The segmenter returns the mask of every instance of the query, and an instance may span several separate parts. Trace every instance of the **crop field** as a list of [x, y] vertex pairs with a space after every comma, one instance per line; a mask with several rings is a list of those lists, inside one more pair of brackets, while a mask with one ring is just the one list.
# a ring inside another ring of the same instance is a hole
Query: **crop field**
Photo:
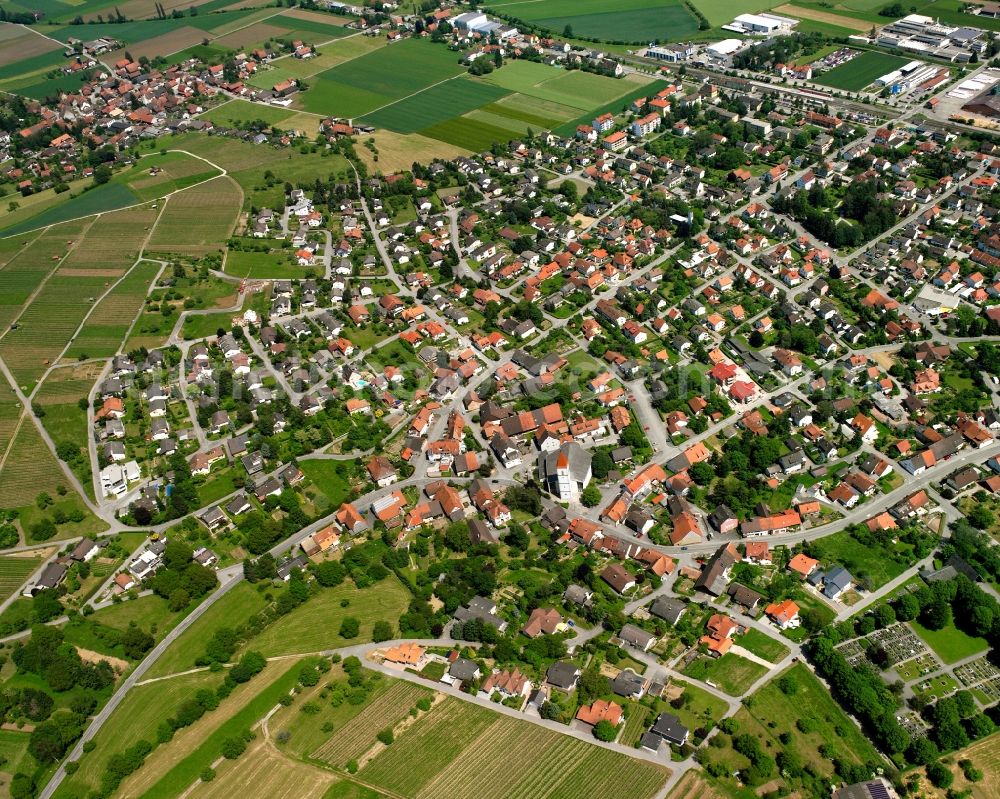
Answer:
[[147, 244], [148, 250], [199, 256], [220, 248], [232, 233], [243, 199], [241, 188], [231, 177], [223, 176], [173, 195], [167, 200], [160, 218]]
[[4, 235], [13, 235], [88, 216], [120, 209], [138, 202], [136, 196], [124, 185], [114, 182], [110, 182], [75, 195], [73, 191], [80, 191], [75, 187], [69, 192], [58, 196], [66, 199], [25, 219], [15, 218], [17, 213], [2, 217], [0, 233]]
[[[42, 424], [57, 446], [68, 442], [80, 451], [86, 451], [89, 430], [86, 412], [79, 407], [78, 400], [86, 397], [99, 372], [92, 364], [54, 369], [39, 387], [34, 399], [44, 410], [45, 415], [41, 419]], [[89, 459], [84, 457], [72, 463], [70, 467], [93, 499], [92, 476]]]
[[407, 716], [418, 700], [432, 697], [430, 689], [405, 681], [392, 681], [358, 713], [336, 730], [330, 738], [312, 752], [310, 757], [342, 769], [350, 760], [357, 759], [377, 743], [377, 735], [381, 730], [393, 727]]
[[413, 39], [408, 40], [391, 45], [383, 52], [372, 52], [315, 75], [310, 82], [310, 88], [298, 98], [298, 102], [306, 111], [350, 117], [362, 116], [463, 72], [456, 53], [442, 47]]
[[0, 28], [0, 67], [10, 64], [39, 56], [54, 50], [62, 50], [57, 43], [26, 27], [20, 27], [11, 25]]
[[[698, 31], [698, 19], [678, 0], [621, 0], [615, 3], [613, 8], [599, 0], [540, 0], [540, 2], [526, 3], [522, 0], [500, 1], [487, 6], [499, 13], [517, 18], [546, 29], [560, 36], [568, 26], [574, 36], [597, 38], [606, 41], [638, 42], [647, 43], [654, 39], [683, 38]], [[731, 21], [732, 14], [725, 21]]]
[[440, 122], [469, 112], [496, 101], [510, 93], [507, 89], [463, 77], [433, 86], [419, 93], [384, 108], [364, 118], [365, 122], [376, 127], [387, 128], [402, 133], [413, 133]]
[[[284, 617], [279, 623], [270, 626], [249, 642], [249, 647], [268, 657], [295, 654], [307, 654], [371, 640], [372, 629], [376, 621], [385, 620], [395, 624], [408, 605], [411, 596], [393, 575], [367, 588], [358, 589], [349, 581], [337, 587], [326, 589]], [[360, 632], [357, 637], [349, 640], [339, 635], [340, 622], [349, 615], [360, 621]], [[349, 603], [345, 608], [341, 601], [346, 599]], [[322, 624], [317, 623], [317, 619], [323, 619]]]
[[76, 357], [82, 355], [92, 358], [99, 357], [110, 357], [117, 352], [131, 324], [143, 307], [148, 290], [161, 268], [159, 264], [149, 261], [139, 261], [95, 307], [66, 352], [65, 357]]
[[70, 223], [53, 228], [29, 241], [23, 239], [24, 244], [18, 253], [13, 255], [0, 270], [0, 324], [5, 328], [17, 315], [19, 311], [42, 281], [57, 265], [90, 222], [85, 223]]
[[339, 780], [332, 772], [308, 764], [287, 759], [261, 739], [251, 745], [238, 762], [224, 761], [217, 770], [217, 777], [209, 783], [198, 782], [194, 790], [185, 795], [191, 799], [226, 799], [252, 791], [252, 795], [277, 799], [322, 799], [330, 786]]
[[57, 277], [110, 277], [121, 276], [136, 260], [150, 228], [156, 220], [160, 209], [146, 205], [103, 214], [97, 218], [87, 231], [84, 238], [59, 267]]
[[688, 770], [668, 795], [668, 799], [724, 799], [723, 794], [713, 789], [704, 774], [696, 770]]
[[0, 601], [5, 600], [21, 587], [30, 575], [36, 570], [43, 560], [39, 555], [25, 556], [10, 556], [0, 557]]
[[26, 418], [8, 449], [6, 461], [0, 469], [0, 508], [14, 509], [32, 504], [39, 493], [45, 492], [54, 497], [60, 485], [69, 488], [67, 479], [56, 462], [55, 457], [46, 446], [34, 425]]
[[436, 158], [450, 159], [467, 154], [467, 149], [418, 134], [399, 134], [385, 129], [363, 137], [364, 141], [373, 140], [378, 152], [378, 161], [374, 161], [374, 154], [365, 146], [356, 146], [356, 152], [372, 172], [382, 171], [386, 173], [410, 169], [414, 161], [428, 163]]
[[0, 400], [0, 459], [3, 458], [20, 424], [22, 413], [21, 405], [9, 395]]
[[91, 224], [82, 238], [58, 267], [57, 273], [48, 280], [23, 312], [16, 330], [10, 330], [0, 343], [0, 352], [17, 378], [24, 383], [35, 381], [61, 353], [94, 302], [134, 260], [147, 228], [157, 213], [143, 207], [101, 216]]
[[[652, 796], [668, 777], [669, 770], [651, 763], [635, 761], [621, 754], [530, 724], [495, 714], [490, 710], [449, 697], [401, 734], [394, 743], [380, 753], [358, 774], [363, 780], [404, 796], [425, 799], [447, 799], [458, 796], [475, 796], [479, 799], [531, 799], [542, 796], [552, 799], [576, 799], [581, 796], [619, 795], [642, 799]], [[518, 763], [517, 768], [494, 768], [487, 764]]]
[[821, 75], [814, 81], [823, 85], [850, 91], [861, 91], [879, 77], [903, 66], [907, 63], [906, 59], [885, 53], [863, 52], [848, 62]]
[[[352, 35], [324, 45], [319, 51], [318, 55], [310, 59], [284, 58], [277, 62], [276, 68], [287, 77], [307, 78], [359, 57], [381, 49], [388, 46], [384, 37], [372, 37], [357, 35]], [[277, 74], [273, 68], [258, 72], [250, 82], [252, 85], [269, 86], [276, 81], [271, 77]]]

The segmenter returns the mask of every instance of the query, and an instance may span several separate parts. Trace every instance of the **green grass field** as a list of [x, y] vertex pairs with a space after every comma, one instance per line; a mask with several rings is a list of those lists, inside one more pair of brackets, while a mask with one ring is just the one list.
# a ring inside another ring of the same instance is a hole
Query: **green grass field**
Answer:
[[[146, 673], [145, 678], [161, 677], [190, 669], [195, 666], [195, 660], [204, 654], [205, 645], [218, 628], [227, 627], [236, 628], [243, 624], [253, 615], [264, 608], [266, 604], [263, 594], [247, 583], [240, 583], [212, 605], [209, 609], [178, 637]], [[103, 620], [106, 625], [115, 626], [111, 621]]]
[[852, 91], [860, 91], [881, 76], [901, 67], [908, 63], [907, 59], [885, 53], [879, 53], [867, 51], [857, 56], [850, 61], [827, 72], [815, 78], [815, 82], [832, 87]]
[[317, 113], [351, 117], [361, 116], [421, 91], [434, 84], [460, 74], [463, 70], [456, 54], [448, 49], [414, 39], [409, 39], [378, 51], [365, 54], [316, 75], [311, 79], [309, 89], [300, 97], [304, 110]]
[[[650, 763], [636, 761], [618, 753], [527, 723], [495, 714], [490, 710], [449, 697], [403, 732], [392, 745], [382, 750], [358, 773], [361, 780], [401, 796], [440, 799], [475, 796], [481, 799], [531, 799], [542, 796], [552, 799], [576, 799], [580, 797], [613, 795], [641, 799], [652, 796], [667, 778], [667, 769]], [[500, 762], [517, 763], [515, 768], [498, 768], [489, 766]]]
[[895, 554], [865, 546], [847, 532], [843, 531], [811, 542], [809, 549], [810, 555], [817, 558], [826, 566], [836, 563], [844, 566], [857, 579], [867, 579], [871, 589], [876, 589], [896, 578], [905, 571], [910, 559], [903, 557], [908, 551], [902, 552], [903, 562], [890, 559], [889, 554]]
[[350, 490], [350, 481], [357, 471], [357, 467], [353, 462], [325, 459], [311, 459], [305, 458], [298, 463], [304, 473], [326, 497], [329, 506], [336, 509], [348, 498]]
[[711, 683], [732, 696], [740, 696], [758, 679], [768, 671], [764, 666], [729, 652], [718, 658], [703, 656], [692, 662], [684, 671], [685, 676]]
[[749, 628], [738, 639], [739, 646], [772, 663], [778, 663], [789, 654], [789, 648], [781, 642], [754, 628]]
[[222, 104], [201, 115], [201, 118], [209, 121], [216, 125], [231, 127], [260, 120], [270, 125], [275, 125], [295, 114], [293, 110], [235, 99]]
[[[377, 620], [387, 620], [394, 626], [410, 602], [410, 594], [393, 575], [368, 588], [358, 589], [349, 581], [335, 588], [326, 589], [251, 640], [247, 646], [269, 657], [297, 654], [308, 654], [371, 640], [372, 628]], [[351, 615], [360, 621], [360, 633], [355, 639], [346, 639], [339, 635], [340, 622]]]
[[[488, 6], [499, 13], [517, 18], [544, 28], [558, 35], [563, 35], [568, 25], [573, 36], [596, 38], [607, 41], [638, 42], [646, 43], [655, 39], [674, 39], [686, 37], [698, 30], [698, 19], [678, 0], [620, 0], [612, 7], [597, 0], [543, 0], [531, 3], [501, 0]], [[732, 21], [730, 15], [725, 21]]]
[[913, 629], [944, 662], [948, 664], [956, 662], [977, 653], [984, 651], [988, 648], [988, 643], [985, 639], [971, 636], [956, 628], [951, 624], [940, 630], [930, 630], [916, 622], [910, 622]]
[[[749, 698], [737, 715], [741, 730], [759, 737], [776, 751], [782, 746], [776, 740], [784, 731], [791, 734], [793, 742], [789, 747], [796, 751], [804, 765], [811, 765], [825, 775], [832, 773], [831, 757], [820, 756], [819, 749], [824, 745], [832, 748], [835, 757], [844, 759], [854, 764], [880, 760], [880, 755], [856, 725], [833, 700], [828, 691], [804, 665], [799, 663], [784, 671], [781, 677], [769, 682]], [[799, 719], [807, 719], [813, 722], [811, 731], [805, 734], [795, 726]], [[779, 686], [779, 682], [792, 692], [785, 694]], [[757, 724], [750, 724], [752, 718]]]

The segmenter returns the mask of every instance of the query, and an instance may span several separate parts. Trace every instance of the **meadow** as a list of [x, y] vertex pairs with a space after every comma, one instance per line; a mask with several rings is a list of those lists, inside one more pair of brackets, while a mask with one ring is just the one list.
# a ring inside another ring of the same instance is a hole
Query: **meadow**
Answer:
[[823, 85], [850, 91], [861, 91], [879, 77], [903, 66], [908, 63], [907, 59], [885, 53], [868, 52], [862, 53], [846, 63], [820, 75], [814, 81]]
[[296, 114], [293, 110], [250, 102], [238, 99], [234, 99], [220, 105], [201, 115], [201, 118], [214, 124], [227, 127], [240, 127], [252, 122], [262, 121], [270, 125], [276, 125]]
[[[245, 623], [253, 615], [264, 608], [266, 604], [263, 594], [250, 584], [241, 582], [215, 603], [176, 639], [146, 673], [146, 680], [178, 673], [195, 667], [195, 661], [204, 654], [205, 644], [219, 628], [226, 627], [236, 628]], [[110, 620], [103, 623], [115, 626]]]
[[766, 667], [730, 652], [718, 658], [703, 656], [695, 660], [684, 670], [684, 674], [689, 677], [711, 683], [732, 696], [740, 696], [758, 679], [766, 673]]
[[[349, 580], [337, 587], [325, 589], [248, 642], [247, 647], [270, 657], [298, 654], [307, 654], [370, 641], [375, 622], [385, 620], [394, 625], [409, 605], [410, 595], [396, 577], [390, 576], [370, 587], [359, 589]], [[361, 623], [358, 637], [348, 639], [338, 634], [341, 623], [345, 617], [354, 617]]]
[[[525, 722], [498, 715], [488, 709], [449, 697], [406, 729], [392, 745], [382, 750], [359, 773], [360, 779], [398, 795], [428, 799], [447, 799], [458, 796], [475, 796], [481, 799], [527, 799], [544, 795], [550, 799], [576, 799], [581, 796], [619, 795], [642, 799], [653, 796], [669, 774], [667, 768], [637, 760]], [[495, 768], [496, 763], [515, 763], [517, 767]]]
[[678, 0], [623, 0], [615, 3], [613, 9], [599, 0], [543, 0], [533, 3], [502, 1], [490, 4], [489, 8], [501, 14], [519, 19], [562, 36], [568, 27], [570, 33], [575, 36], [598, 38], [605, 41], [646, 43], [655, 39], [678, 39], [694, 33], [698, 30], [698, 19]]
[[[736, 717], [741, 726], [741, 732], [748, 732], [777, 750], [779, 746], [776, 739], [786, 731], [792, 735], [793, 743], [790, 747], [796, 751], [804, 765], [808, 764], [827, 775], [832, 772], [832, 757], [841, 758], [854, 764], [880, 760], [880, 756], [873, 746], [830, 696], [829, 692], [803, 664], [795, 664], [747, 699]], [[801, 720], [809, 720], [808, 732], [804, 732], [795, 724]], [[820, 756], [820, 748], [828, 747], [834, 752], [832, 756]]]

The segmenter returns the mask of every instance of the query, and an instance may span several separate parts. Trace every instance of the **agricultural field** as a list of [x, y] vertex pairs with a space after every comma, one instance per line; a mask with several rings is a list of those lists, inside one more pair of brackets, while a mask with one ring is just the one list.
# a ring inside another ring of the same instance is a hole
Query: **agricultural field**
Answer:
[[908, 63], [906, 59], [885, 53], [879, 53], [866, 51], [847, 62], [815, 78], [815, 82], [834, 88], [843, 89], [849, 91], [859, 91], [868, 86], [879, 77], [903, 66]]
[[[338, 587], [326, 589], [281, 619], [279, 623], [270, 626], [249, 642], [248, 647], [268, 657], [297, 654], [308, 654], [371, 640], [372, 628], [377, 621], [386, 620], [394, 625], [409, 604], [410, 594], [393, 575], [367, 588], [359, 589], [348, 581]], [[347, 640], [338, 634], [341, 621], [349, 616], [357, 618], [360, 623], [360, 636]], [[317, 624], [317, 619], [323, 619], [323, 624]], [[349, 604], [343, 605], [342, 600], [347, 600]]]
[[[628, 757], [528, 723], [497, 715], [493, 711], [449, 697], [406, 729], [392, 745], [382, 750], [358, 773], [361, 780], [402, 796], [426, 799], [450, 799], [457, 796], [475, 796], [481, 799], [530, 799], [541, 795], [555, 799], [575, 799], [580, 796], [620, 795], [641, 799], [652, 796], [670, 773], [666, 769], [651, 763], [634, 761]], [[493, 769], [486, 764], [501, 762], [517, 764], [516, 768]]]
[[688, 770], [681, 778], [676, 785], [668, 795], [668, 799], [724, 799], [724, 794], [717, 790], [708, 782], [705, 774], [697, 770]]
[[222, 248], [226, 239], [232, 234], [243, 198], [242, 191], [237, 183], [231, 177], [223, 176], [171, 196], [166, 203], [161, 216], [150, 236], [147, 245], [149, 251], [163, 252], [197, 256]]
[[53, 369], [38, 388], [35, 399], [44, 411], [41, 422], [57, 446], [71, 444], [81, 454], [78, 458], [68, 463], [93, 500], [93, 487], [90, 461], [86, 455], [89, 431], [86, 411], [79, 406], [79, 400], [88, 396], [90, 389], [102, 370], [99, 364], [92, 363]]
[[145, 206], [104, 215], [92, 221], [82, 239], [76, 240], [68, 255], [61, 261], [56, 272], [41, 288], [21, 315], [17, 329], [9, 331], [0, 343], [0, 353], [21, 384], [33, 384], [61, 354], [93, 305], [100, 298], [134, 261], [150, 226], [156, 218], [157, 211]]
[[150, 286], [162, 268], [159, 263], [142, 260], [137, 263], [97, 304], [68, 348], [64, 357], [110, 357], [118, 351], [133, 321], [141, 310]]
[[409, 39], [392, 45], [383, 52], [369, 53], [313, 76], [308, 89], [296, 101], [305, 110], [326, 115], [353, 117], [362, 116], [420, 91], [434, 84], [458, 75], [464, 71], [458, 60], [457, 54], [445, 48], [414, 39]]
[[25, 304], [43, 281], [58, 265], [79, 239], [92, 220], [56, 226], [39, 235], [2, 240], [5, 244], [9, 241], [13, 246], [5, 251], [6, 262], [0, 269], [0, 323], [5, 328], [16, 318]]
[[59, 44], [28, 27], [6, 25], [0, 28], [0, 67], [36, 57], [57, 50], [61, 50]]
[[216, 771], [216, 777], [209, 783], [199, 781], [192, 792], [185, 794], [190, 799], [226, 799], [252, 788], [253, 795], [277, 799], [322, 799], [331, 785], [340, 784], [337, 777], [330, 771], [284, 757], [262, 738], [258, 738], [246, 751], [239, 762], [224, 761]]
[[[596, 0], [544, 0], [534, 3], [498, 0], [487, 7], [500, 14], [516, 18], [545, 29], [557, 35], [571, 35], [615, 42], [637, 42], [645, 44], [652, 40], [683, 39], [698, 31], [698, 19], [678, 0], [623, 0], [611, 7]], [[724, 22], [730, 22], [735, 12], [731, 12]], [[713, 24], [719, 24], [710, 15], [705, 13]], [[718, 4], [716, 0], [712, 0], [705, 5]]]
[[418, 700], [432, 697], [430, 689], [405, 681], [382, 682], [374, 697], [370, 697], [363, 708], [348, 704], [332, 710], [340, 725], [333, 734], [319, 746], [308, 754], [311, 759], [323, 762], [338, 768], [344, 768], [349, 761], [358, 759], [376, 744], [378, 734], [381, 730], [394, 727], [407, 716]]
[[18, 590], [32, 573], [40, 566], [44, 559], [39, 552], [27, 552], [22, 554], [0, 557], [0, 601], [4, 601]]
[[552, 129], [619, 97], [637, 85], [631, 81], [623, 81], [578, 71], [569, 71], [526, 61], [515, 61], [483, 78], [460, 77], [434, 85], [416, 94], [384, 107], [364, 117], [368, 124], [403, 134], [417, 134], [468, 150], [477, 151], [488, 149], [494, 142], [505, 141], [524, 135], [528, 130]]

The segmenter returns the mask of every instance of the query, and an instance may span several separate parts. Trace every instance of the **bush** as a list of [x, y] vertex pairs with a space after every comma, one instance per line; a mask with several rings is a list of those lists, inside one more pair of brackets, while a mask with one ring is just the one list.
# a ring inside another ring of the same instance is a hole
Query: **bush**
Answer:
[[215, 770], [211, 767], [207, 767], [201, 772], [200, 777], [201, 781], [206, 783], [210, 782], [215, 779], [216, 774]]
[[245, 751], [247, 747], [246, 742], [242, 736], [233, 736], [225, 739], [222, 743], [221, 754], [227, 759], [234, 760], [239, 758]]
[[594, 737], [601, 741], [606, 742], [614, 741], [617, 735], [617, 728], [606, 720], [601, 720], [594, 726], [593, 731]]
[[943, 789], [950, 787], [954, 780], [954, 776], [950, 770], [942, 763], [940, 761], [929, 764], [926, 768], [927, 777], [935, 787]]
[[387, 746], [391, 745], [394, 741], [394, 736], [392, 728], [385, 728], [377, 733], [377, 740]]

